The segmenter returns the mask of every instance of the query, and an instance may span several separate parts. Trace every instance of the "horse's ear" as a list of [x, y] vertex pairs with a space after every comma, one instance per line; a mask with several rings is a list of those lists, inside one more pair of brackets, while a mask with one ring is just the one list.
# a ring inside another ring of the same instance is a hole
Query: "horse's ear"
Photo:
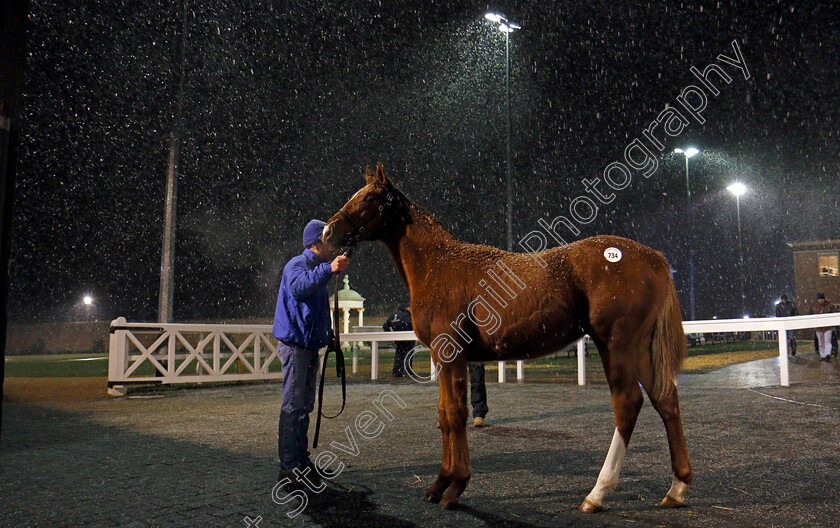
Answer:
[[377, 162], [377, 169], [375, 181], [383, 185], [387, 183], [387, 177], [386, 177], [383, 165], [379, 162]]
[[366, 166], [366, 173], [365, 178], [368, 185], [374, 182], [374, 176], [371, 171], [369, 167], [370, 166]]

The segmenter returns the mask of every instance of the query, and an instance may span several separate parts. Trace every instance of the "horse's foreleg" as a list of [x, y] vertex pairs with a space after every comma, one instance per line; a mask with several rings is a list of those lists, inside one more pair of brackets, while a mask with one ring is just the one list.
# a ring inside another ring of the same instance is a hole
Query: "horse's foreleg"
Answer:
[[438, 377], [440, 394], [439, 399], [439, 422], [442, 438], [442, 460], [439, 474], [436, 480], [427, 490], [423, 498], [425, 502], [440, 502], [444, 492], [450, 485], [453, 477], [449, 421], [447, 417], [447, 403], [451, 398], [451, 383], [452, 369], [449, 363], [436, 361], [435, 363], [441, 365]]
[[[444, 390], [444, 385], [441, 381], [441, 393], [439, 403], [439, 424], [442, 436], [442, 461], [440, 471], [436, 480], [427, 490], [423, 498], [425, 502], [440, 502], [444, 492], [450, 485], [452, 481], [452, 463], [450, 445], [450, 434], [445, 405]], [[443, 370], [439, 375], [439, 380], [442, 380]]]
[[580, 510], [587, 513], [593, 513], [601, 510], [605, 497], [616, 488], [620, 471], [623, 464], [625, 453], [639, 413], [643, 403], [643, 397], [640, 387], [634, 379], [628, 377], [610, 381], [612, 402], [616, 419], [616, 426], [608, 454], [594, 487], [581, 505]]
[[692, 474], [680, 414], [677, 390], [676, 386], [672, 383], [666, 395], [660, 398], [651, 400], [654, 407], [664, 422], [669, 445], [672, 467], [674, 475], [671, 487], [660, 505], [667, 507], [679, 507], [684, 505], [684, 495], [692, 481]]
[[458, 357], [451, 366], [451, 375], [448, 380], [450, 389], [448, 393], [449, 398], [444, 402], [449, 434], [449, 450], [452, 462], [451, 469], [452, 483], [446, 490], [440, 502], [441, 508], [448, 508], [457, 504], [471, 477], [471, 467], [467, 439], [466, 423], [468, 417], [467, 396], [467, 368], [466, 361], [459, 361]]

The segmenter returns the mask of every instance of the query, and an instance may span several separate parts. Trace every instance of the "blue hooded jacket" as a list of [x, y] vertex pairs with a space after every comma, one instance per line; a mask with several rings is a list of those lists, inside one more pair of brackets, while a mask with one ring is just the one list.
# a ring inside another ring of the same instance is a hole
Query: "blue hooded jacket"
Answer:
[[286, 343], [309, 349], [320, 349], [328, 344], [332, 336], [332, 332], [329, 309], [329, 297], [326, 286], [332, 276], [331, 263], [323, 260], [308, 248], [301, 254], [291, 259], [284, 267], [276, 307], [273, 329], [273, 336]]

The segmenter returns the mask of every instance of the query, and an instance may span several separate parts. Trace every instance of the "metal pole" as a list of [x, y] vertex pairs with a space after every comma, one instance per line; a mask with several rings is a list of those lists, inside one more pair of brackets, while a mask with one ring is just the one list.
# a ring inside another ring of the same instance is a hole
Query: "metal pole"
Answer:
[[[7, 327], [7, 304], [9, 293], [9, 277], [13, 231], [14, 201], [20, 132], [20, 112], [23, 105], [24, 72], [26, 61], [27, 17], [29, 4], [26, 0], [4, 0], [0, 5], [0, 88], [0, 394], [4, 385]], [[0, 424], [2, 424], [2, 402], [0, 402]]]
[[507, 135], [506, 150], [506, 200], [507, 204], [506, 233], [507, 251], [512, 251], [513, 247], [512, 234], [512, 170], [511, 147], [511, 128], [510, 105], [510, 70], [509, 47], [510, 28], [505, 32], [506, 40], [506, 131]]
[[695, 320], [695, 301], [694, 278], [693, 251], [693, 223], [694, 225], [693, 209], [691, 199], [689, 172], [689, 158], [686, 154], [686, 181], [687, 195], [689, 214], [689, 269], [690, 303], [690, 320]]
[[162, 251], [158, 322], [164, 323], [171, 322], [173, 314], [174, 268], [174, 250], [176, 226], [177, 185], [179, 162], [179, 154], [182, 129], [182, 118], [184, 87], [184, 61], [186, 34], [187, 0], [182, 0], [183, 14], [178, 56], [179, 65], [178, 86], [178, 96], [172, 133], [170, 139], [170, 148], [166, 187], [164, 226], [162, 241]]
[[738, 230], [739, 254], [739, 262], [741, 294], [741, 316], [745, 315], [745, 280], [743, 256], [742, 245], [741, 219], [740, 214], [740, 197], [738, 194], [736, 197], [737, 220]]

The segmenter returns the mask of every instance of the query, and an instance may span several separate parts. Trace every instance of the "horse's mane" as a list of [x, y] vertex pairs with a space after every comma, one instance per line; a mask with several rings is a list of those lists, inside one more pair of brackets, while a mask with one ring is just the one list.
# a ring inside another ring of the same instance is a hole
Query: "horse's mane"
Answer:
[[456, 241], [460, 241], [455, 235], [430, 213], [418, 205], [403, 192], [392, 183], [392, 188], [402, 203], [406, 204], [406, 210], [410, 218], [409, 222], [418, 224], [426, 228], [423, 232], [433, 233], [439, 237], [441, 236]]

